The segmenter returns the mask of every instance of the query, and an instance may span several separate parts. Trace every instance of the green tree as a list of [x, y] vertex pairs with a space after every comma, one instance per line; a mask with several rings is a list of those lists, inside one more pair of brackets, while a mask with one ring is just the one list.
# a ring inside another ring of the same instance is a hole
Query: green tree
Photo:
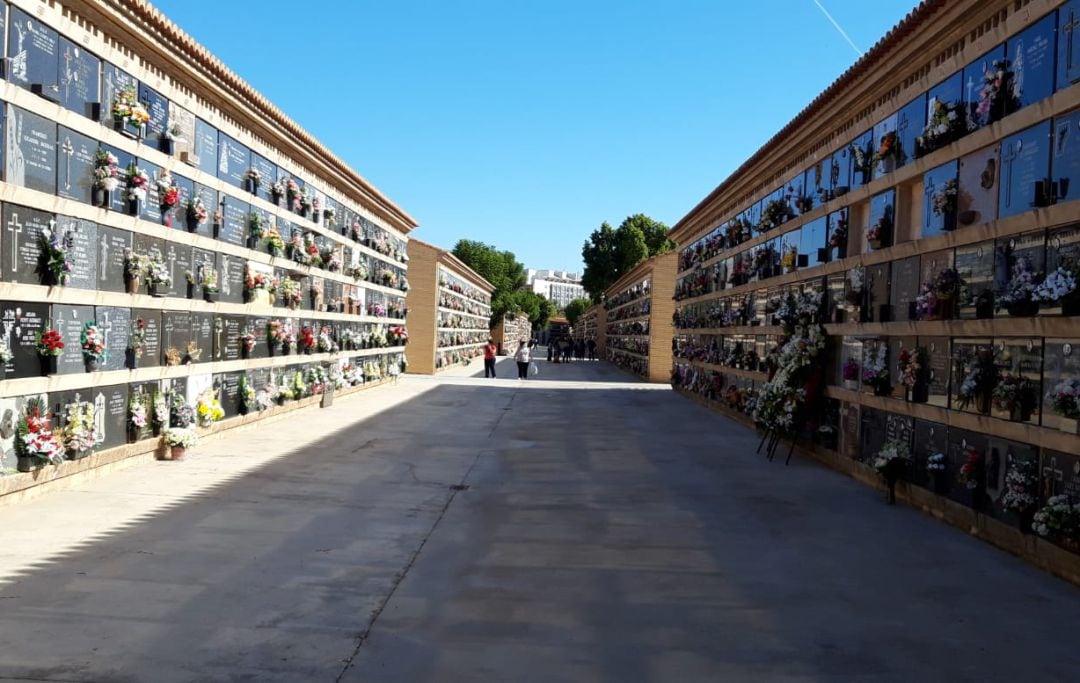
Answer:
[[564, 310], [565, 317], [567, 318], [571, 326], [576, 326], [577, 322], [584, 313], [593, 303], [588, 299], [581, 298], [575, 299], [568, 303]]
[[669, 251], [675, 246], [667, 236], [668, 229], [666, 225], [643, 214], [635, 214], [626, 218], [616, 230], [605, 221], [599, 229], [593, 232], [583, 246], [582, 255], [585, 266], [582, 283], [594, 302], [599, 302], [604, 291], [620, 277], [642, 261], [652, 256]]
[[526, 314], [534, 327], [545, 325], [554, 308], [547, 299], [525, 288], [527, 280], [526, 270], [513, 253], [482, 242], [462, 239], [458, 241], [452, 253], [464, 263], [496, 287], [492, 294], [492, 316], [489, 324], [493, 327], [507, 314]]

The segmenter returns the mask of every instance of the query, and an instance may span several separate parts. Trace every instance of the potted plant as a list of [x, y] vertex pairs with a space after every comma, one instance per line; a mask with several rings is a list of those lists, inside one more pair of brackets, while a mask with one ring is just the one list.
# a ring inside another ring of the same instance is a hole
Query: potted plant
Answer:
[[57, 360], [62, 353], [65, 345], [59, 332], [46, 326], [36, 339], [36, 346], [41, 362], [41, 376], [48, 376], [57, 372]]
[[907, 401], [914, 403], [926, 403], [928, 399], [927, 362], [926, 351], [924, 347], [916, 347], [913, 349], [901, 348], [898, 357], [898, 368], [901, 382], [905, 388]]
[[169, 267], [159, 249], [152, 247], [145, 259], [145, 275], [149, 294], [153, 297], [163, 297], [172, 285], [172, 279]]
[[187, 230], [190, 232], [196, 232], [200, 226], [206, 223], [208, 219], [208, 212], [200, 196], [196, 194], [189, 198], [186, 204], [185, 213]]
[[1038, 536], [1057, 542], [1070, 551], [1075, 552], [1079, 549], [1078, 539], [1080, 539], [1080, 503], [1074, 503], [1069, 495], [1056, 495], [1048, 498], [1045, 505], [1033, 515], [1032, 528]]
[[139, 391], [132, 391], [128, 405], [128, 442], [133, 443], [139, 440], [143, 431], [148, 425], [150, 421], [147, 408], [148, 395]]
[[998, 380], [998, 369], [994, 361], [992, 349], [984, 348], [976, 351], [966, 372], [957, 393], [958, 408], [965, 409], [974, 402], [976, 411], [982, 414], [988, 414], [990, 409], [993, 390]]
[[892, 218], [886, 213], [877, 219], [877, 221], [867, 230], [866, 237], [868, 245], [874, 250], [880, 249], [888, 246], [891, 237], [892, 227]]
[[1004, 291], [999, 293], [994, 301], [998, 310], [1005, 308], [1010, 316], [1019, 317], [1029, 317], [1035, 315], [1039, 308], [1039, 302], [1035, 297], [1035, 292], [1039, 282], [1038, 274], [1034, 270], [1030, 259], [1022, 255], [1016, 259], [1012, 269], [1012, 276]]
[[985, 481], [985, 460], [983, 454], [969, 444], [965, 449], [965, 462], [961, 467], [957, 478], [959, 483], [963, 484], [966, 489], [972, 491], [972, 506], [976, 509], [982, 509], [982, 499], [983, 485]]
[[76, 460], [88, 456], [91, 452], [95, 444], [94, 428], [95, 422], [95, 410], [93, 402], [79, 401], [67, 405], [65, 409], [65, 422], [62, 432], [62, 438], [67, 460]]
[[210, 303], [215, 301], [215, 295], [218, 290], [218, 275], [215, 269], [207, 265], [204, 265], [199, 268], [199, 284], [202, 290], [204, 300]]
[[139, 216], [141, 213], [141, 208], [146, 199], [150, 181], [148, 173], [132, 162], [127, 169], [126, 180], [126, 197], [128, 208], [128, 213], [133, 216]]
[[87, 372], [96, 372], [99, 364], [106, 354], [106, 349], [104, 335], [101, 330], [97, 325], [95, 321], [89, 321], [84, 324], [80, 338], [82, 351]]
[[111, 193], [119, 188], [120, 180], [120, 172], [118, 166], [119, 161], [116, 156], [102, 148], [97, 148], [94, 159], [93, 204], [98, 207], [106, 209], [110, 208], [111, 202]]
[[1026, 422], [1031, 419], [1032, 413], [1037, 405], [1038, 399], [1034, 383], [1024, 377], [1002, 372], [999, 380], [992, 390], [992, 405], [998, 410], [1009, 413], [1009, 420], [1014, 421]]
[[164, 444], [167, 448], [170, 455], [170, 459], [174, 461], [181, 461], [185, 459], [187, 450], [196, 446], [198, 442], [198, 437], [194, 430], [189, 427], [170, 427], [164, 430], [163, 437]]
[[250, 167], [245, 174], [245, 181], [247, 185], [247, 188], [251, 194], [257, 195], [262, 181], [262, 176], [259, 170], [254, 167]]
[[934, 215], [942, 218], [942, 230], [951, 231], [955, 229], [957, 216], [958, 182], [956, 178], [950, 178], [938, 189], [931, 194], [931, 210]]
[[1005, 481], [1005, 491], [1001, 498], [1001, 503], [1004, 508], [1017, 516], [1022, 534], [1030, 531], [1037, 501], [1038, 474], [1034, 460], [1022, 460], [1015, 458], [1011, 458], [1006, 468]]
[[269, 186], [269, 192], [272, 203], [276, 206], [280, 206], [281, 199], [285, 196], [286, 190], [284, 180], [279, 179]]
[[171, 227], [173, 211], [178, 204], [180, 199], [180, 193], [178, 187], [167, 170], [162, 170], [156, 181], [159, 199], [159, 209], [162, 216], [162, 222], [166, 227]]
[[208, 388], [200, 394], [196, 400], [195, 413], [197, 422], [200, 427], [207, 428], [224, 418], [225, 414], [216, 393], [212, 388]]
[[139, 100], [137, 91], [134, 85], [128, 85], [123, 87], [117, 92], [112, 105], [112, 114], [115, 130], [129, 137], [141, 139], [145, 132], [145, 127], [151, 118], [144, 104]]
[[302, 353], [306, 355], [312, 353], [316, 346], [316, 340], [314, 331], [311, 326], [303, 326], [298, 337], [299, 343], [299, 347]]
[[63, 445], [51, 424], [51, 418], [42, 399], [36, 397], [29, 400], [25, 411], [20, 417], [16, 427], [14, 447], [17, 458], [17, 469], [21, 472], [28, 472], [48, 464], [58, 464], [63, 461]]
[[271, 227], [266, 231], [267, 246], [269, 254], [275, 257], [282, 257], [285, 253], [286, 245], [281, 235], [276, 228]]
[[245, 359], [249, 358], [252, 351], [254, 350], [257, 340], [256, 336], [251, 331], [246, 331], [238, 336], [238, 344], [240, 345], [241, 357]]
[[257, 212], [253, 211], [248, 214], [247, 226], [248, 224], [248, 248], [257, 249], [259, 243], [267, 233], [267, 221]]
[[889, 439], [875, 457], [873, 464], [875, 468], [882, 476], [886, 483], [887, 489], [887, 504], [895, 504], [895, 484], [907, 467], [910, 460], [910, 452], [907, 445], [900, 440]]
[[38, 271], [41, 277], [42, 284], [50, 287], [55, 286], [65, 286], [69, 284], [73, 267], [71, 256], [74, 240], [70, 233], [66, 232], [62, 234], [59, 231], [46, 227], [41, 229], [39, 237], [39, 258]]
[[1042, 283], [1035, 287], [1032, 297], [1036, 302], [1060, 306], [1062, 315], [1067, 316], [1075, 316], [1080, 315], [1080, 295], [1077, 290], [1077, 269], [1075, 264], [1066, 264], [1058, 267], [1046, 277]]
[[872, 388], [876, 396], [884, 396], [890, 394], [891, 386], [890, 376], [887, 364], [887, 357], [888, 347], [883, 343], [879, 343], [875, 348], [868, 348], [864, 351], [862, 369], [862, 383]]
[[1049, 394], [1051, 412], [1068, 419], [1080, 420], [1080, 379], [1072, 378], [1060, 381]]

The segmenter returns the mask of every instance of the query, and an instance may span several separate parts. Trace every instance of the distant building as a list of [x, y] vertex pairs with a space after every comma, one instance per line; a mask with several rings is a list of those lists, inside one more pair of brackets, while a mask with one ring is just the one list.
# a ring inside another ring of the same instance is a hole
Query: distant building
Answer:
[[563, 308], [573, 300], [579, 298], [585, 298], [585, 291], [581, 283], [581, 274], [557, 270], [541, 269], [527, 269], [527, 283], [532, 291], [543, 296], [554, 303], [558, 308]]

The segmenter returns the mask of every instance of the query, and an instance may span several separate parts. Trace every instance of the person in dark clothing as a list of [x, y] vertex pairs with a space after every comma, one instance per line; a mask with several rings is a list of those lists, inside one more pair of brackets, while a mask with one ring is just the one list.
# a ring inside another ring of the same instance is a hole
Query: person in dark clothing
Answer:
[[596, 341], [591, 338], [587, 341], [588, 355], [588, 360], [592, 361], [596, 360], [595, 356], [596, 346]]
[[547, 360], [549, 363], [553, 361], [554, 347], [555, 345], [553, 340], [549, 340], [547, 347]]

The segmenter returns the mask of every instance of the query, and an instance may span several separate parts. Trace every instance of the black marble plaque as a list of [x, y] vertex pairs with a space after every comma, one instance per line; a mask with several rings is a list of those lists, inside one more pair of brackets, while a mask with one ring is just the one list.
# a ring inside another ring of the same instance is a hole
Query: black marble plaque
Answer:
[[56, 192], [59, 196], [89, 204], [92, 200], [94, 161], [97, 145], [96, 141], [64, 127], [60, 125], [58, 132]]
[[1050, 449], [1045, 449], [1041, 455], [1040, 462], [1040, 504], [1044, 504], [1049, 498], [1058, 495], [1068, 495], [1074, 500], [1080, 500], [1080, 456]]
[[1059, 9], [1059, 31], [1057, 45], [1057, 73], [1056, 86], [1060, 90], [1080, 80], [1080, 0], [1071, 0]]
[[[931, 456], [938, 453], [945, 454], [948, 449], [948, 427], [940, 423], [917, 419], [914, 423], [914, 434], [912, 456], [911, 480], [916, 484], [929, 488], [933, 488], [933, 481], [927, 469], [927, 464]], [[956, 479], [946, 469], [940, 476], [943, 483]]]
[[[195, 136], [193, 146], [198, 168], [203, 171], [213, 176], [217, 176], [218, 160], [217, 156], [218, 148], [218, 133], [217, 129], [200, 119], [196, 119], [194, 130]], [[208, 207], [213, 206], [211, 201]]]
[[192, 336], [192, 326], [191, 313], [176, 311], [163, 311], [161, 323], [160, 361], [161, 365], [176, 365], [182, 363]]
[[961, 289], [958, 301], [960, 318], [993, 318], [995, 282], [995, 250], [993, 242], [982, 242], [956, 248], [955, 267], [961, 280]]
[[11, 204], [4, 204], [2, 213], [3, 217], [3, 236], [0, 242], [0, 266], [4, 281], [11, 282], [37, 284], [41, 282], [42, 255], [40, 241], [45, 231], [53, 229], [56, 223], [54, 214]]
[[1080, 433], [1080, 421], [1060, 414], [1053, 409], [1053, 401], [1059, 384], [1080, 378], [1080, 339], [1046, 339], [1044, 356], [1045, 362], [1044, 390], [1042, 400], [1044, 404], [1042, 419], [1043, 426], [1074, 434]]
[[952, 230], [956, 227], [957, 212], [942, 210], [941, 214], [934, 211], [935, 202], [943, 202], [950, 183], [957, 192], [958, 200], [958, 161], [952, 161], [927, 172], [923, 178], [923, 187], [922, 208], [923, 222], [921, 228], [921, 237], [928, 237]]
[[[1080, 197], [1080, 109], [1054, 120], [1051, 160], [1052, 194], [1056, 201], [1073, 201]], [[1080, 24], [1078, 24], [1078, 32], [1075, 40], [1080, 44]]]
[[[221, 275], [217, 253], [196, 247], [192, 249], [192, 265], [191, 272], [195, 275], [196, 283], [201, 282], [201, 275], [207, 268], [212, 269], [217, 273], [218, 279], [218, 290], [221, 286]], [[195, 298], [201, 298], [204, 294], [200, 285], [196, 284], [196, 292], [193, 292]], [[212, 294], [212, 298], [216, 300], [220, 295], [220, 291]]]
[[248, 355], [252, 358], [264, 358], [269, 356], [269, 349], [266, 343], [266, 327], [270, 321], [270, 317], [260, 316], [249, 316], [244, 321], [245, 331], [254, 334], [256, 338], [256, 346]]
[[217, 238], [222, 241], [239, 246], [245, 245], [246, 223], [249, 210], [249, 204], [228, 195], [224, 195], [223, 214], [223, 222]]
[[906, 444], [909, 450], [912, 448], [912, 444], [914, 432], [914, 418], [903, 415], [890, 413], [886, 415], [885, 430], [885, 436], [886, 440], [896, 440]]
[[1045, 205], [1048, 201], [1044, 187], [1049, 175], [1051, 121], [1046, 121], [1004, 139], [1001, 144], [1001, 177], [998, 214], [1003, 218], [1028, 211], [1035, 207]]
[[241, 414], [241, 400], [239, 388], [240, 379], [243, 373], [237, 372], [225, 373], [214, 376], [214, 386], [218, 391], [219, 400], [227, 418]]
[[[894, 141], [898, 123], [898, 113], [894, 113], [876, 124], [873, 129], [872, 136], [871, 159], [882, 147], [883, 141], [890, 136]], [[894, 156], [889, 157], [872, 164], [873, 179], [881, 178], [895, 170], [902, 162], [898, 162]]]
[[115, 100], [120, 91], [127, 87], [138, 88], [138, 81], [132, 75], [107, 62], [103, 62], [101, 87], [102, 93], [99, 121], [109, 127], [113, 126], [112, 107]]
[[828, 191], [828, 172], [827, 168], [832, 162], [828, 159], [824, 160], [818, 161], [812, 165], [805, 171], [803, 181], [803, 190], [804, 196], [810, 197], [813, 203], [811, 208], [818, 206], [826, 200]]
[[261, 390], [270, 382], [271, 374], [270, 368], [265, 367], [263, 368], [252, 368], [247, 370], [250, 386], [257, 392]]
[[124, 214], [128, 214], [129, 206], [126, 193], [126, 179], [128, 170], [137, 160], [131, 155], [116, 148], [101, 143], [102, 148], [111, 153], [118, 159], [119, 178], [120, 182], [118, 189], [110, 193], [110, 199], [109, 208], [113, 211]]
[[102, 449], [121, 445], [127, 442], [128, 384], [118, 384], [104, 387], [97, 387], [92, 389], [97, 423], [95, 430], [96, 437], [96, 449]]
[[173, 171], [172, 176], [173, 182], [179, 190], [179, 201], [177, 206], [174, 210], [174, 214], [172, 223], [172, 227], [183, 230], [186, 229], [186, 207], [189, 199], [194, 196], [194, 182], [190, 179], [174, 172]]
[[99, 93], [101, 62], [99, 58], [61, 35], [60, 40], [59, 84], [59, 101], [62, 106], [83, 116], [89, 117], [93, 115], [93, 105], [99, 103]]
[[56, 193], [57, 169], [57, 125], [48, 119], [11, 105], [8, 110], [5, 151], [5, 179], [8, 183], [52, 194]]
[[[946, 453], [946, 472], [952, 473], [953, 478], [959, 477], [962, 468], [968, 459], [969, 449], [983, 456], [984, 466], [987, 453], [988, 441], [986, 435], [955, 428], [949, 428], [949, 447]], [[956, 485], [951, 486], [947, 494], [949, 498], [961, 503], [977, 509], [986, 509], [988, 500], [986, 496], [985, 474], [981, 477], [984, 481], [979, 481], [980, 477], [976, 476], [972, 485], [957, 481]]]
[[[95, 310], [93, 306], [75, 306], [54, 304], [51, 311], [52, 327], [62, 335], [65, 346], [64, 352], [57, 360], [57, 368], [58, 374], [81, 374], [86, 372], [86, 365], [81, 349], [81, 336], [84, 325], [95, 320]], [[99, 369], [105, 369], [102, 364]]]
[[[1005, 115], [1005, 95], [984, 100], [981, 96], [985, 73], [995, 73], [1005, 56], [1005, 45], [1000, 44], [966, 66], [963, 75], [965, 110], [969, 129], [974, 130], [990, 124]], [[1011, 88], [1002, 88], [1007, 92], [1011, 92]]]
[[146, 125], [146, 139], [157, 141], [163, 137], [169, 120], [169, 101], [159, 93], [149, 87], [144, 83], [140, 83], [138, 90], [138, 98], [144, 105], [150, 117]]
[[224, 302], [239, 303], [244, 303], [245, 266], [246, 260], [237, 256], [223, 253], [218, 255], [219, 269], [219, 300]]
[[220, 332], [215, 336], [214, 355], [215, 360], [233, 361], [241, 359], [241, 353], [239, 341], [239, 335], [244, 331], [246, 320], [244, 316], [230, 315], [218, 315], [215, 321], [215, 330]]
[[892, 284], [890, 290], [893, 319], [895, 321], [912, 320], [916, 319], [914, 308], [915, 299], [919, 292], [920, 283], [920, 259], [917, 255], [906, 259], [894, 261], [892, 267]]
[[131, 320], [131, 310], [127, 308], [97, 306], [95, 312], [97, 324], [101, 328], [106, 345], [106, 355], [98, 367], [103, 370], [121, 370], [125, 368], [126, 352], [129, 340]]
[[[849, 156], [851, 163], [851, 188], [855, 189], [869, 182], [872, 178], [872, 165], [871, 161], [874, 150], [873, 130], [869, 130], [855, 137], [849, 145]], [[859, 150], [862, 154], [861, 158], [855, 150]], [[863, 164], [860, 166], [860, 159]]]
[[[1046, 256], [1046, 232], [1036, 231], [1001, 239], [996, 243], [994, 271], [996, 292], [1001, 293], [1007, 291], [1010, 279], [1022, 268], [1030, 268], [1038, 281], [1045, 272]], [[998, 316], [1005, 317], [1011, 315], [1008, 307], [1003, 307], [997, 312]]]
[[1056, 13], [1050, 13], [1034, 24], [1011, 38], [1007, 43], [1007, 56], [1014, 73], [1014, 88], [1015, 98], [1009, 98], [1010, 109], [1026, 107], [1047, 97], [1054, 92], [1055, 68], [1055, 35], [1057, 23]]
[[861, 416], [859, 460], [865, 462], [872, 462], [874, 457], [884, 445], [886, 437], [886, 431], [887, 413], [872, 408], [864, 407]]
[[870, 266], [865, 269], [865, 286], [867, 293], [867, 304], [863, 313], [868, 322], [891, 322], [892, 316], [889, 278], [889, 262]]
[[981, 401], [977, 396], [966, 403], [959, 395], [965, 379], [975, 366], [980, 354], [988, 353], [992, 354], [996, 353], [991, 338], [954, 338], [952, 342], [951, 402], [950, 407], [955, 410], [979, 414], [987, 414], [990, 408], [988, 397], [985, 406], [980, 405]]
[[[871, 251], [889, 246], [894, 243], [896, 230], [895, 221], [895, 190], [890, 189], [872, 197], [870, 206], [869, 219], [866, 236], [867, 250]], [[879, 241], [876, 245], [870, 243], [870, 236], [876, 232]]]
[[846, 145], [834, 153], [828, 163], [830, 197], [839, 197], [847, 193], [851, 188], [852, 164], [850, 147]]
[[148, 190], [146, 196], [146, 200], [142, 202], [141, 210], [140, 214], [142, 219], [159, 224], [163, 223], [161, 208], [161, 194], [159, 190], [157, 181], [161, 173], [160, 167], [145, 161], [139, 161], [140, 168], [145, 171], [150, 179]]
[[951, 356], [948, 337], [919, 337], [919, 346], [927, 350], [928, 379], [929, 383], [929, 396], [927, 403], [941, 407], [948, 407], [949, 393], [949, 379], [951, 375]]
[[922, 133], [926, 123], [927, 104], [925, 95], [920, 95], [900, 109], [897, 115], [897, 123], [896, 127], [897, 141], [900, 147], [902, 164], [908, 162], [915, 158], [917, 149], [916, 140]]
[[218, 132], [218, 155], [216, 173], [217, 177], [239, 188], [244, 188], [244, 177], [247, 171], [251, 167], [250, 158], [250, 149], [224, 133]]
[[162, 333], [162, 312], [154, 309], [131, 309], [131, 324], [129, 336], [139, 329], [143, 331], [144, 349], [142, 356], [137, 359], [137, 367], [154, 367], [159, 365], [161, 361]]
[[129, 418], [130, 416], [130, 404], [137, 401], [144, 406], [146, 412], [147, 422], [145, 426], [138, 430], [135, 440], [147, 439], [153, 437], [153, 404], [154, 398], [160, 390], [159, 384], [155, 381], [148, 382], [134, 383], [129, 384]]
[[199, 350], [199, 362], [208, 362], [212, 360], [216, 344], [221, 337], [215, 326], [213, 313], [192, 313], [192, 338]]
[[[218, 196], [216, 191], [209, 187], [198, 183], [193, 184], [194, 193], [199, 196], [207, 212], [207, 218], [206, 222], [198, 226], [195, 232], [206, 237], [214, 238], [214, 213], [219, 210], [218, 200]], [[184, 229], [187, 229], [186, 213], [186, 204], [182, 206], [183, 216], [183, 223]]]
[[[1008, 520], [1011, 525], [1019, 522], [1017, 515], [1003, 506], [1001, 500], [1007, 490], [1006, 477], [1011, 464], [1028, 464], [1032, 473], [1038, 472], [1038, 449], [1033, 446], [1000, 438], [989, 438], [987, 447], [985, 468], [986, 490], [990, 505], [988, 512], [1001, 519]], [[1037, 496], [1039, 487], [1035, 484], [1031, 488], [1031, 493]]]
[[124, 251], [132, 246], [132, 233], [126, 231], [99, 225], [97, 229], [97, 263], [96, 267], [97, 281], [97, 289], [115, 292], [126, 292], [126, 284], [124, 276]]
[[269, 201], [273, 201], [270, 188], [276, 180], [277, 168], [270, 161], [254, 152], [251, 152], [250, 162], [251, 167], [259, 171], [261, 179], [257, 194], [260, 197]]
[[827, 230], [828, 220], [824, 216], [806, 224], [802, 227], [799, 248], [800, 255], [805, 258], [805, 262], [800, 263], [801, 267], [813, 267], [828, 261], [828, 255], [825, 251], [827, 243]]
[[96, 288], [97, 258], [98, 254], [97, 225], [93, 222], [65, 216], [57, 216], [57, 226], [58, 234], [69, 236], [71, 244], [70, 252], [72, 269], [70, 274], [71, 278], [67, 286], [76, 288], [91, 289]]
[[170, 296], [191, 298], [200, 294], [188, 282], [187, 275], [190, 271], [194, 275], [192, 253], [192, 247], [187, 245], [173, 242], [165, 242], [164, 247], [164, 255], [167, 263], [169, 264], [172, 284], [167, 293]]
[[59, 100], [58, 72], [59, 68], [59, 38], [56, 31], [18, 8], [11, 7], [8, 21], [9, 29], [7, 77], [11, 82], [24, 88], [31, 89], [54, 101]]
[[[12, 352], [14, 359], [7, 364], [7, 378], [33, 377], [40, 375], [41, 365], [36, 346], [37, 337], [46, 327], [50, 318], [50, 309], [47, 303], [16, 302], [8, 301], [0, 304], [0, 324], [3, 330], [3, 336]], [[65, 353], [71, 352], [65, 348]]]

